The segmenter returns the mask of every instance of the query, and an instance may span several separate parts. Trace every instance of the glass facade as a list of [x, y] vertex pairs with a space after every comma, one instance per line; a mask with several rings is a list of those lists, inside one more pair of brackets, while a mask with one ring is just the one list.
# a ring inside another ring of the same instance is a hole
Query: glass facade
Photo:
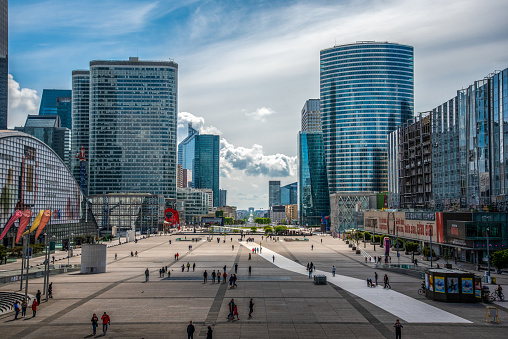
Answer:
[[361, 42], [325, 49], [320, 52], [320, 83], [321, 117], [324, 146], [330, 193], [343, 192], [386, 191], [388, 176], [386, 146], [387, 148], [387, 135], [413, 116], [413, 47], [393, 43], [371, 42]]
[[327, 217], [330, 213], [330, 205], [328, 184], [322, 134], [319, 132], [299, 132], [299, 139], [298, 159], [299, 163], [298, 169], [299, 189], [299, 217], [301, 225], [320, 225], [322, 214]]
[[86, 184], [88, 180], [88, 161], [82, 162], [75, 157], [76, 154], [80, 153], [82, 148], [84, 148], [86, 160], [89, 156], [89, 127], [90, 121], [89, 117], [90, 97], [90, 72], [85, 70], [76, 70], [72, 72], [72, 111], [71, 156], [71, 171], [74, 177], [84, 188], [83, 193], [88, 195], [88, 187]]
[[178, 164], [182, 166], [183, 170], [190, 170], [192, 174], [192, 187], [200, 189], [211, 189], [213, 193], [213, 207], [220, 207], [219, 178], [220, 140], [218, 135], [202, 135], [189, 124], [188, 129], [188, 135], [178, 146]]
[[[15, 131], [1, 131], [0, 136], [0, 224], [5, 225], [16, 210], [24, 211], [29, 209], [32, 213], [31, 223], [41, 210], [51, 210], [51, 219], [43, 232], [50, 232], [51, 240], [57, 243], [62, 243], [77, 236], [95, 236], [97, 231], [97, 225], [89, 209], [85, 206], [85, 202], [78, 185], [66, 166], [54, 151], [38, 139], [27, 134]], [[6, 246], [12, 246], [18, 231], [17, 227], [12, 226], [1, 243]], [[36, 240], [32, 238], [31, 243]]]
[[0, 130], [7, 129], [8, 101], [8, 0], [0, 0]]
[[281, 189], [281, 205], [297, 205], [298, 201], [297, 197], [298, 195], [297, 182], [282, 186]]
[[39, 111], [39, 115], [43, 116], [48, 115], [52, 116], [57, 115], [60, 117], [61, 127], [65, 127], [71, 130], [72, 128], [72, 90], [43, 89], [43, 92]]
[[195, 139], [195, 149], [194, 170], [192, 171], [194, 187], [200, 189], [211, 189], [213, 193], [213, 207], [220, 207], [219, 180], [219, 161], [220, 157], [219, 153], [220, 147], [219, 135], [197, 135]]
[[177, 188], [177, 209], [180, 216], [180, 220], [181, 224], [199, 224], [201, 221], [201, 217], [206, 216], [209, 210], [209, 194], [203, 191], [187, 187], [188, 188]]
[[301, 112], [301, 131], [321, 131], [321, 124], [320, 103], [320, 99], [308, 99], [304, 105]]
[[282, 205], [281, 204], [281, 190], [280, 181], [269, 181], [269, 207]]
[[100, 194], [136, 192], [162, 195], [167, 198], [176, 198], [176, 140], [178, 65], [170, 61], [141, 61], [137, 58], [130, 58], [129, 61], [90, 61], [90, 85], [89, 194], [94, 195]]
[[475, 209], [488, 208], [501, 211], [507, 211], [508, 170], [505, 165], [508, 161], [507, 147], [508, 143], [508, 69], [491, 74], [466, 88], [459, 90], [456, 97], [432, 110], [432, 162], [433, 178], [432, 187], [434, 194], [435, 205], [438, 210], [447, 210], [451, 208], [460, 208]]
[[117, 227], [117, 232], [124, 232], [130, 230], [134, 230], [143, 234], [152, 233], [157, 230], [162, 231], [164, 226], [164, 211], [166, 202], [163, 196], [158, 195], [135, 193], [129, 194], [117, 194], [97, 195], [89, 197], [92, 206], [92, 210], [97, 222], [101, 235], [112, 234], [112, 227]]

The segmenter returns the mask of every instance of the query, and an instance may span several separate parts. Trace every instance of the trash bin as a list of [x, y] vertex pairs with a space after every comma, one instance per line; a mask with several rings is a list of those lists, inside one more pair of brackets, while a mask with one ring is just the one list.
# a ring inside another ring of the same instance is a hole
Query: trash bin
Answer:
[[491, 281], [492, 284], [496, 284], [496, 277], [490, 277]]
[[326, 277], [325, 275], [314, 275], [314, 284], [319, 285], [325, 285], [327, 284]]

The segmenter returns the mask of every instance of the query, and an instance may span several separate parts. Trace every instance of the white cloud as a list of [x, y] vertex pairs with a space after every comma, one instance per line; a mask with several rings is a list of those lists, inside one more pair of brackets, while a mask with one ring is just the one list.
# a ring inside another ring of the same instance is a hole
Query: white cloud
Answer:
[[32, 114], [38, 114], [40, 102], [40, 98], [37, 94], [37, 91], [29, 88], [21, 88], [18, 82], [16, 82], [10, 73], [8, 76], [8, 124], [10, 129], [16, 126], [23, 126], [25, 122], [27, 115]]
[[194, 129], [198, 130], [200, 134], [214, 134], [219, 135], [223, 133], [220, 130], [214, 126], [209, 125], [205, 127], [205, 121], [203, 117], [196, 116], [191, 113], [187, 112], [178, 112], [178, 121], [177, 126], [180, 137], [179, 139], [181, 139], [187, 135], [187, 129], [189, 122]]
[[221, 162], [221, 175], [228, 178], [234, 169], [242, 171], [246, 176], [286, 177], [295, 175], [297, 158], [278, 153], [273, 155], [264, 155], [263, 146], [255, 144], [250, 148], [242, 147], [236, 147], [228, 142], [222, 137], [221, 142], [220, 158]]
[[270, 108], [264, 107], [262, 107], [257, 109], [253, 112], [247, 113], [245, 113], [246, 116], [251, 118], [257, 121], [264, 123], [268, 122], [267, 121], [266, 117], [267, 117], [275, 113], [275, 111]]

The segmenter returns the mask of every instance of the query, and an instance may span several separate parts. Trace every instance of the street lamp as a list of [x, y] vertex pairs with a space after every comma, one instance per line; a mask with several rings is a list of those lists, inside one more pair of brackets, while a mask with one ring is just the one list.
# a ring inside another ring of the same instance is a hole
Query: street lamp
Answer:
[[73, 233], [69, 233], [68, 252], [67, 250], [68, 254], [68, 267], [70, 264], [70, 257], [71, 241], [71, 236], [75, 235]]
[[[487, 222], [486, 232], [487, 242], [487, 257], [488, 269], [487, 273], [488, 279], [488, 283], [490, 283], [490, 258], [489, 239], [489, 232], [490, 230], [488, 225], [488, 221]], [[491, 218], [491, 216], [482, 216], [482, 219], [485, 218], [488, 220]]]
[[429, 227], [430, 225], [430, 253], [431, 269], [433, 266], [433, 254], [432, 241], [432, 237], [433, 229], [432, 224], [428, 224]]
[[376, 251], [376, 245], [375, 232], [375, 228], [376, 224], [372, 218], [371, 221], [373, 228], [373, 248], [374, 246], [373, 250]]

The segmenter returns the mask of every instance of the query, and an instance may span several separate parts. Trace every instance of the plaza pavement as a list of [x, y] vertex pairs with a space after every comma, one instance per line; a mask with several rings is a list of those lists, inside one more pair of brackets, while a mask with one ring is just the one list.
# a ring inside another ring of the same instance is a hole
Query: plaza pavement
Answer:
[[[431, 301], [417, 294], [420, 279], [377, 269], [380, 278], [388, 272], [393, 291], [386, 291], [380, 287], [369, 290], [372, 295], [363, 293], [366, 277], [373, 277], [375, 269], [352, 251], [342, 240], [316, 236], [311, 237], [309, 242], [262, 241], [263, 252], [248, 259], [249, 248], [238, 243], [238, 236], [227, 236], [226, 244], [215, 240], [195, 243], [174, 241], [177, 236], [155, 236], [132, 243], [108, 248], [108, 262], [107, 273], [94, 275], [71, 273], [52, 276], [54, 298], [42, 303], [36, 317], [13, 321], [13, 314], [0, 316], [1, 338], [80, 338], [91, 337], [91, 315], [95, 312], [99, 317], [105, 310], [111, 317], [111, 326], [106, 336], [116, 338], [186, 338], [186, 326], [191, 319], [196, 326], [195, 338], [205, 338], [206, 326], [212, 325], [216, 338], [393, 338], [396, 316], [402, 318], [403, 338], [506, 338], [508, 331], [508, 308], [500, 306], [501, 324], [484, 323], [485, 309], [483, 304], [450, 304]], [[228, 273], [234, 272], [234, 262], [239, 262], [238, 277], [238, 288], [229, 289], [227, 285], [211, 283], [210, 274], [206, 285], [202, 280], [202, 271], [221, 270], [226, 264]], [[333, 264], [337, 269], [338, 284], [314, 285], [300, 265], [305, 265], [312, 260], [319, 271], [330, 272]], [[405, 321], [404, 312], [411, 312], [412, 305], [419, 305], [427, 309], [437, 308], [436, 313], [454, 318], [445, 322], [437, 322], [433, 314], [421, 313], [420, 321], [412, 317]], [[233, 297], [238, 306], [241, 320], [227, 320], [228, 303]], [[40, 278], [29, 281], [29, 293], [35, 294], [44, 281]], [[171, 269], [171, 278], [159, 278], [158, 268], [168, 265]], [[391, 308], [390, 300], [375, 301], [381, 295], [383, 299], [388, 295], [394, 305], [401, 301], [406, 311]], [[16, 291], [20, 282], [0, 286], [1, 291]], [[196, 263], [196, 272], [182, 272], [179, 266]], [[248, 319], [248, 302], [251, 297], [255, 303], [253, 317]], [[285, 260], [288, 266], [296, 265], [297, 270], [280, 268]], [[150, 281], [145, 283], [144, 270], [150, 268]], [[174, 255], [178, 251], [181, 260], [174, 262]], [[130, 257], [130, 251], [138, 251], [138, 257]], [[248, 277], [248, 265], [252, 266], [252, 276]], [[193, 245], [194, 249], [189, 253], [187, 245]], [[275, 264], [269, 259], [276, 254]], [[255, 236], [258, 245], [262, 236]], [[79, 263], [79, 256], [70, 260]], [[113, 260], [116, 252], [119, 260]]]

